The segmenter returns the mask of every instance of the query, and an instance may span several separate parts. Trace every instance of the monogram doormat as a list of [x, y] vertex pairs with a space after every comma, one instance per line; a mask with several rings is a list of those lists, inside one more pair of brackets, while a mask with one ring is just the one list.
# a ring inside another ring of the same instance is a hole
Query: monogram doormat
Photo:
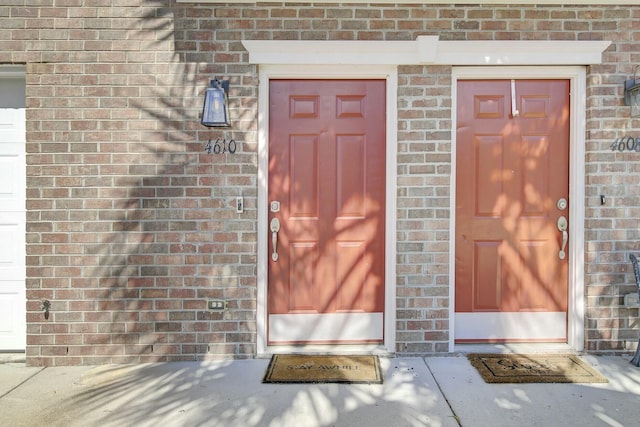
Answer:
[[568, 354], [468, 354], [468, 359], [487, 383], [605, 383], [609, 381], [593, 368], [574, 355]]
[[383, 380], [378, 356], [332, 355], [273, 355], [263, 380], [264, 383], [352, 383], [381, 384]]

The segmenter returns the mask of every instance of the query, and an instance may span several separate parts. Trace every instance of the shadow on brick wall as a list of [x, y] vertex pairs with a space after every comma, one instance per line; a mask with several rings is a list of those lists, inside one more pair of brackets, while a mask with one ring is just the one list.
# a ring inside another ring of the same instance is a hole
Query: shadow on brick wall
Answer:
[[[84, 63], [87, 81], [97, 82], [90, 90], [97, 101], [74, 135], [79, 143], [59, 144], [77, 156], [81, 165], [60, 164], [60, 174], [71, 175], [66, 191], [68, 201], [56, 200], [49, 217], [58, 218], [51, 229], [68, 231], [62, 241], [50, 241], [52, 253], [66, 256], [39, 257], [40, 264], [50, 264], [52, 277], [29, 277], [29, 342], [27, 354], [32, 365], [90, 364], [185, 360], [199, 360], [206, 357], [238, 357], [255, 354], [255, 236], [256, 156], [251, 143], [254, 113], [239, 110], [242, 74], [226, 73], [228, 64], [215, 61], [220, 49], [228, 49], [228, 43], [214, 43], [214, 7], [178, 7], [168, 0], [164, 6], [113, 8], [112, 30], [97, 30], [98, 37], [108, 39], [109, 51], [98, 52], [98, 64]], [[212, 76], [231, 79], [232, 119], [242, 113], [248, 116], [248, 121], [237, 120], [229, 130], [208, 130], [198, 123], [204, 89]], [[204, 148], [208, 140], [237, 140], [236, 153], [208, 154]], [[207, 311], [206, 300], [214, 298], [228, 300], [228, 310], [221, 312]], [[45, 321], [40, 310], [41, 299], [51, 299], [51, 317]], [[235, 212], [235, 198], [245, 196], [245, 213]], [[96, 25], [98, 21], [87, 20], [85, 25]]]

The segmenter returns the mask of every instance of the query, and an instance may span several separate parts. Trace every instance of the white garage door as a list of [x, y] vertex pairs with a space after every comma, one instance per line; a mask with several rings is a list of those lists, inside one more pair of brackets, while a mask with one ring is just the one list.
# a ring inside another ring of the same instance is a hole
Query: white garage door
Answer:
[[25, 230], [26, 215], [25, 211], [26, 183], [25, 138], [25, 82], [24, 71], [18, 68], [0, 67], [0, 351], [15, 350], [24, 350], [26, 346]]

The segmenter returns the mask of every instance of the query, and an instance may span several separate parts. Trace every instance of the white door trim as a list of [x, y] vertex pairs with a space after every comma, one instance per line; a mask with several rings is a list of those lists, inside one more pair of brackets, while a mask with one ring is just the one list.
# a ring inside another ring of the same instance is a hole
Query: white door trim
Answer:
[[[570, 211], [569, 304], [568, 343], [578, 351], [584, 348], [584, 292], [583, 285], [584, 271], [584, 149], [586, 73], [583, 65], [602, 63], [602, 52], [612, 43], [607, 41], [439, 41], [437, 36], [420, 36], [414, 41], [309, 41], [245, 40], [241, 41], [249, 53], [249, 63], [259, 64], [258, 149], [258, 223], [257, 354], [267, 354], [266, 333], [266, 312], [267, 243], [264, 231], [267, 226], [267, 193], [266, 182], [268, 139], [268, 83], [270, 78], [387, 78], [387, 84], [387, 255], [387, 285], [384, 347], [391, 353], [395, 347], [395, 247], [397, 119], [397, 66], [401, 64], [424, 64], [453, 65], [452, 119], [455, 124], [455, 97], [456, 79], [477, 77], [486, 78], [510, 76], [524, 78], [546, 76], [550, 78], [566, 78], [571, 80], [571, 111], [570, 196], [573, 201]], [[451, 242], [450, 251], [450, 285], [451, 289], [450, 324], [450, 351], [454, 350], [453, 324], [454, 306], [453, 299], [455, 248]], [[452, 137], [452, 173], [451, 188], [455, 190], [455, 133]], [[451, 197], [451, 211], [455, 211], [455, 197]], [[452, 216], [451, 235], [455, 235], [454, 220]]]
[[[570, 81], [570, 161], [569, 197], [570, 201], [569, 220], [569, 264], [567, 344], [578, 352], [584, 349], [584, 231], [585, 209], [585, 155], [586, 69], [582, 66], [535, 67], [521, 66], [517, 67], [454, 67], [452, 71], [452, 121], [454, 130], [452, 134], [451, 208], [450, 236], [455, 236], [456, 134], [455, 130], [457, 106], [457, 81], [467, 79], [566, 79]], [[450, 240], [450, 315], [451, 325], [449, 351], [454, 352], [455, 310], [455, 238]]]
[[502, 66], [509, 65], [580, 65], [601, 63], [602, 53], [612, 42], [607, 41], [573, 40], [439, 40], [438, 36], [418, 36], [416, 40], [407, 41], [375, 40], [358, 41], [346, 40], [242, 40], [243, 45], [249, 51], [249, 63], [290, 65], [303, 64], [404, 65], [423, 64], [446, 65]]
[[[258, 136], [258, 194], [257, 215], [258, 219], [257, 260], [257, 356], [267, 355], [277, 351], [286, 350], [285, 346], [271, 347], [267, 344], [267, 319], [268, 240], [266, 231], [268, 227], [268, 158], [269, 136], [269, 80], [277, 78], [332, 79], [386, 79], [386, 181], [385, 262], [385, 289], [384, 340], [382, 349], [365, 345], [348, 346], [350, 350], [374, 351], [378, 350], [391, 353], [395, 351], [395, 332], [396, 310], [395, 302], [396, 288], [396, 212], [397, 138], [397, 66], [381, 65], [362, 67], [350, 65], [261, 65], [259, 73]], [[318, 346], [297, 347], [295, 351], [318, 351]], [[330, 346], [322, 349], [329, 352], [337, 347]], [[340, 349], [346, 348], [341, 344]]]
[[[519, 0], [516, 4], [525, 5], [559, 5], [563, 6], [570, 5], [635, 5], [640, 4], [640, 0]], [[448, 4], [497, 5], [501, 6], [510, 2], [503, 0], [404, 0], [400, 2], [397, 0], [376, 0], [375, 4], [414, 4], [437, 5]], [[177, 3], [190, 3], [213, 4], [228, 3], [228, 0], [177, 0]], [[270, 0], [235, 0], [234, 3], [264, 3]], [[372, 3], [371, 0], [350, 0], [349, 3], [361, 4], [366, 3]], [[324, 0], [323, 3], [335, 4], [344, 2], [342, 0]], [[306, 4], [315, 3], [315, 0], [301, 0], [297, 3]]]

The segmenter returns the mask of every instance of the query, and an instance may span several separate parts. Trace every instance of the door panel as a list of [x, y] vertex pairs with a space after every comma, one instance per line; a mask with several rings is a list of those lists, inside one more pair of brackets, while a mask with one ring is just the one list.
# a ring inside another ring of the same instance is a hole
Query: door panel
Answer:
[[[556, 207], [557, 199], [568, 199], [569, 165], [569, 82], [562, 80], [515, 81], [516, 115], [511, 112], [512, 86], [510, 81], [458, 81], [456, 228], [456, 319], [455, 336], [457, 341], [489, 341], [566, 340], [566, 316], [568, 301], [567, 260], [559, 257], [561, 235], [557, 225], [558, 216], [568, 217], [568, 209], [561, 211]], [[524, 326], [531, 319], [538, 319], [539, 323]]]
[[[282, 226], [275, 235], [270, 230], [268, 299], [269, 343], [344, 342], [382, 341], [382, 316], [384, 308], [385, 132], [385, 81], [378, 80], [271, 80], [270, 85], [269, 202], [280, 201], [280, 211], [269, 213], [269, 221], [277, 218]], [[272, 259], [275, 241], [278, 254], [277, 260]]]

